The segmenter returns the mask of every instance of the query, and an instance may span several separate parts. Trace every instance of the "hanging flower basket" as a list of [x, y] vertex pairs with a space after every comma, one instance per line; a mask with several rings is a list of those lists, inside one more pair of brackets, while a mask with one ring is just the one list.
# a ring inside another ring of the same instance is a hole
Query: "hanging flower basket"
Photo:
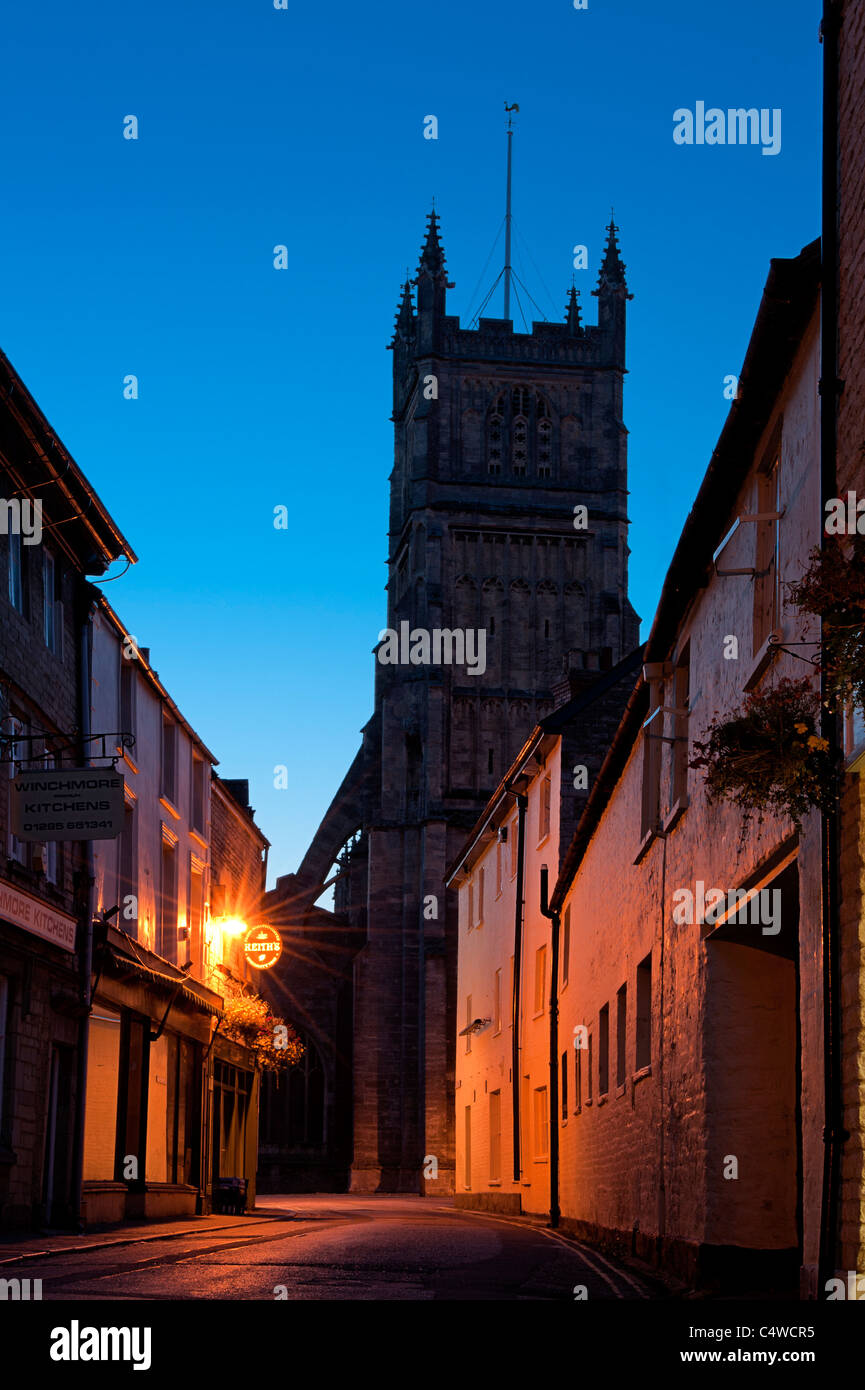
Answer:
[[809, 558], [809, 567], [801, 578], [787, 586], [791, 602], [803, 612], [815, 615], [822, 620], [822, 655], [819, 668], [825, 672], [827, 704], [832, 709], [842, 708], [849, 702], [865, 706], [865, 536], [829, 536], [825, 549], [812, 549]]
[[273, 1015], [264, 999], [258, 993], [226, 1000], [219, 1032], [227, 1038], [249, 1048], [253, 1053], [259, 1070], [279, 1073], [296, 1064], [305, 1049], [292, 1025]]
[[766, 812], [789, 816], [798, 828], [804, 815], [815, 808], [828, 809], [834, 799], [837, 777], [835, 762], [827, 741], [819, 735], [819, 698], [812, 688], [809, 677], [799, 680], [782, 679], [773, 688], [749, 693], [739, 713], [711, 722], [704, 741], [695, 741], [690, 766], [705, 771], [707, 795], [710, 801], [728, 800], [744, 813], [743, 833], [755, 812], [761, 822]]

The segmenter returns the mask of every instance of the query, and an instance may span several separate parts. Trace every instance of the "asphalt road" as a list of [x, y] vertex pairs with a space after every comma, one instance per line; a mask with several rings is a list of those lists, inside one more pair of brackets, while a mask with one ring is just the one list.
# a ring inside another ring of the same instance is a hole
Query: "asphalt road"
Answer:
[[265, 1196], [261, 1211], [231, 1230], [188, 1234], [152, 1242], [57, 1254], [4, 1268], [3, 1274], [42, 1279], [42, 1301], [127, 1300], [505, 1300], [575, 1301], [583, 1287], [588, 1300], [643, 1299], [653, 1295], [637, 1275], [567, 1237], [518, 1220], [466, 1212], [421, 1197]]

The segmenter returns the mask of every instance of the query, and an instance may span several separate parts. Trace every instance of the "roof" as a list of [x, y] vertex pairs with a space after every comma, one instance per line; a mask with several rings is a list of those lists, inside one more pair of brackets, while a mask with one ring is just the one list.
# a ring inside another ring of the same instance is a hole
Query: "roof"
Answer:
[[[733, 403], [670, 564], [644, 654], [645, 662], [663, 661], [667, 657], [695, 594], [707, 584], [714, 552], [728, 530], [731, 510], [753, 465], [755, 451], [768, 424], [817, 305], [820, 283], [820, 239], [808, 244], [795, 259], [773, 259], [739, 379], [739, 394]], [[551, 898], [551, 907], [560, 908], [637, 738], [648, 707], [648, 687], [641, 677], [632, 695], [580, 819]]]
[[[79, 554], [88, 574], [102, 574], [110, 562], [122, 557], [135, 564], [137, 557], [91, 485], [44, 415], [6, 355], [0, 350], [0, 397], [10, 416], [27, 437], [33, 450], [27, 459], [6, 458], [10, 469], [20, 476], [25, 489], [47, 473], [62, 495], [63, 529], [57, 532], [58, 543], [66, 543], [71, 552]], [[78, 533], [78, 546], [71, 545], [67, 527], [76, 518], [72, 530]], [[68, 520], [66, 515], [71, 508], [72, 515]]]
[[527, 770], [531, 760], [545, 745], [552, 746], [556, 737], [593, 704], [617, 684], [632, 670], [636, 677], [642, 658], [642, 647], [633, 651], [606, 672], [602, 673], [584, 690], [538, 722], [489, 799], [482, 813], [466, 837], [463, 849], [446, 871], [446, 883], [450, 883], [464, 865], [476, 858], [486, 845], [481, 843], [492, 825], [509, 814], [514, 781], [534, 774]]

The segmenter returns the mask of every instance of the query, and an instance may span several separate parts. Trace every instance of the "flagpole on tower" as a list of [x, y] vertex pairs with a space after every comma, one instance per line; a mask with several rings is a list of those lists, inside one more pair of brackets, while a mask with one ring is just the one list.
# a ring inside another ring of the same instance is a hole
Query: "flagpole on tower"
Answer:
[[506, 196], [505, 241], [504, 294], [504, 316], [506, 320], [510, 319], [511, 257], [511, 195], [512, 173], [512, 143], [513, 133], [511, 113], [519, 111], [519, 105], [515, 103], [510, 106], [505, 102], [505, 109], [508, 114], [507, 141], [507, 173]]

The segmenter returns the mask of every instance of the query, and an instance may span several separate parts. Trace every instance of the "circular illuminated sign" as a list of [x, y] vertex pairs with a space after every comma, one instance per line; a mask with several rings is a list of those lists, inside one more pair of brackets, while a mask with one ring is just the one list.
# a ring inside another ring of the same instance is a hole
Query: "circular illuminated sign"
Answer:
[[246, 961], [255, 969], [268, 969], [273, 967], [279, 959], [282, 949], [281, 937], [274, 927], [267, 925], [260, 925], [249, 928], [243, 940], [243, 950]]

